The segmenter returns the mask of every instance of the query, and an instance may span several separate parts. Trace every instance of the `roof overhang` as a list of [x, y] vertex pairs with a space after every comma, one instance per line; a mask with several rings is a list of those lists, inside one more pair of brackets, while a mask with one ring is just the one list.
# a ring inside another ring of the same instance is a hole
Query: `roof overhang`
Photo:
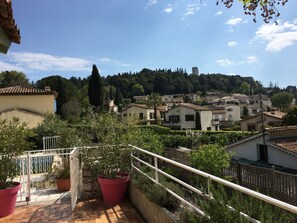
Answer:
[[1, 26], [0, 27], [0, 52], [5, 54], [7, 53], [9, 48], [10, 48], [11, 42], [7, 35], [6, 34]]

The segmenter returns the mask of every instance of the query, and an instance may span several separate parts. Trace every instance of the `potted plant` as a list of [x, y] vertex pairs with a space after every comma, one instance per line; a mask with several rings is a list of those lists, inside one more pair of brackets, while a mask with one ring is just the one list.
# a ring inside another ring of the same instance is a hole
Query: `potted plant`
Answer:
[[65, 157], [55, 156], [53, 162], [52, 166], [49, 170], [46, 176], [45, 175], [45, 180], [47, 180], [51, 182], [52, 183], [56, 183], [57, 189], [59, 191], [69, 191], [71, 186], [70, 181], [70, 168], [69, 161], [68, 157]]
[[18, 192], [21, 187], [20, 183], [13, 181], [19, 173], [19, 168], [18, 163], [16, 159], [21, 155], [23, 155], [25, 151], [30, 149], [33, 145], [28, 140], [29, 137], [32, 136], [32, 131], [26, 128], [26, 124], [20, 122], [18, 118], [14, 118], [9, 121], [4, 120], [0, 120], [0, 184], [0, 217], [3, 217], [12, 214], [14, 211]]
[[131, 125], [132, 123], [126, 118], [120, 118], [115, 114], [111, 113], [101, 114], [96, 114], [92, 113], [91, 122], [92, 129], [98, 142], [98, 145], [94, 147], [84, 149], [82, 158], [86, 169], [90, 170], [94, 176], [98, 177], [98, 182], [100, 186], [105, 204], [115, 204], [120, 202], [124, 199], [128, 182], [130, 178], [129, 172], [131, 167], [131, 161], [130, 159], [131, 151], [128, 145], [128, 140], [132, 130]]

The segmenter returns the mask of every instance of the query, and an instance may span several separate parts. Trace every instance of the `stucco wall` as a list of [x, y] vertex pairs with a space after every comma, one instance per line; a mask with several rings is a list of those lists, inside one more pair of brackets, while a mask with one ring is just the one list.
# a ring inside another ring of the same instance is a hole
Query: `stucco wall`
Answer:
[[296, 169], [297, 171], [297, 157], [294, 156], [285, 152], [283, 152], [276, 148], [269, 146], [268, 147], [268, 162], [272, 164], [279, 165], [287, 168]]
[[3, 119], [10, 120], [14, 117], [18, 117], [19, 118], [21, 122], [23, 122], [27, 123], [27, 127], [29, 128], [33, 128], [38, 126], [38, 124], [42, 122], [44, 118], [43, 116], [39, 115], [31, 114], [33, 113], [24, 112], [16, 110], [11, 110], [13, 111], [4, 112], [0, 114], [0, 119]]
[[208, 127], [211, 127], [211, 130], [215, 130], [215, 126], [212, 126], [212, 112], [210, 111], [200, 111], [201, 126], [202, 130], [207, 130]]
[[[153, 119], [155, 118], [151, 119], [150, 118], [149, 114], [152, 113], [154, 113], [154, 109], [153, 108], [145, 109], [140, 107], [134, 106], [130, 106], [132, 107], [126, 108], [128, 109], [124, 111], [123, 110], [122, 115], [126, 114], [128, 117], [130, 113], [132, 117], [133, 116], [137, 118], [139, 118], [139, 114], [142, 113], [143, 113], [143, 119], [141, 120], [155, 120]], [[160, 119], [160, 115], [158, 112], [158, 116]]]
[[54, 95], [9, 95], [5, 96], [5, 95], [0, 97], [0, 112], [17, 108], [30, 111], [41, 114], [44, 114], [48, 112], [54, 112]]
[[234, 153], [235, 158], [236, 157], [248, 159], [253, 161], [257, 161], [258, 159], [257, 143], [258, 144], [263, 144], [263, 140], [262, 136], [251, 141], [241, 144], [235, 146], [231, 148], [227, 148], [228, 152]]

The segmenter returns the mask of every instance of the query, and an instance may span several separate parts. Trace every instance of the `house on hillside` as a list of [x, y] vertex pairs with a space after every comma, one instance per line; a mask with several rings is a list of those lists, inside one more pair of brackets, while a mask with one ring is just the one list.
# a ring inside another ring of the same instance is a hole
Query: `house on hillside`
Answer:
[[263, 132], [258, 133], [252, 136], [248, 137], [230, 145], [226, 148], [228, 152], [233, 153], [236, 158], [242, 158], [253, 161], [259, 161], [270, 164], [275, 165], [286, 168], [297, 170], [297, 126], [286, 126], [282, 127], [274, 127], [265, 129], [264, 135], [263, 137]]
[[51, 91], [47, 86], [46, 89], [40, 89], [28, 87], [14, 86], [15, 87], [0, 88], [0, 119], [5, 119], [9, 120], [13, 117], [18, 117], [22, 122], [26, 122], [29, 128], [35, 127], [42, 122], [46, 113], [55, 113], [55, 101], [57, 94], [55, 91]]
[[[145, 104], [132, 104], [122, 110], [121, 112], [121, 116], [123, 117], [127, 117], [128, 116], [137, 118], [140, 122], [148, 124], [154, 123], [155, 119], [154, 118], [154, 109], [153, 107], [149, 107]], [[165, 106], [158, 106], [157, 109], [157, 119], [163, 121], [164, 117], [164, 113], [167, 109], [167, 107]]]
[[[257, 113], [257, 114], [247, 118], [241, 120], [241, 130], [244, 131], [260, 131], [262, 126], [261, 113]], [[285, 113], [278, 111], [272, 111], [270, 112], [263, 112], [263, 123], [264, 127], [275, 126], [279, 126], [282, 122], [282, 117], [287, 113]]]
[[11, 1], [9, 0], [1, 0], [0, 3], [0, 52], [6, 54], [8, 51], [12, 42], [19, 44], [21, 39], [20, 34], [20, 32], [17, 26], [13, 17], [13, 13]]
[[200, 116], [201, 130], [218, 130], [219, 126], [218, 124], [213, 123], [212, 116], [212, 110], [204, 107], [188, 103], [181, 103], [175, 106], [174, 106], [166, 112], [165, 111], [164, 123], [163, 125], [172, 129], [195, 129], [197, 128], [196, 123], [196, 118]]

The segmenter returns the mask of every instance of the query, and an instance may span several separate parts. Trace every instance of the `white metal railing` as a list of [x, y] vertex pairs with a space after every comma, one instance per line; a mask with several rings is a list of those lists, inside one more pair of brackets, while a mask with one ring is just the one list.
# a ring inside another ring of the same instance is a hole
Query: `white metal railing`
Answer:
[[[149, 155], [154, 158], [154, 166], [141, 159], [132, 153], [132, 168], [136, 170], [147, 177], [154, 182], [164, 187], [167, 191], [178, 199], [182, 202], [188, 205], [197, 211], [200, 215], [205, 215], [205, 213], [194, 205], [167, 188], [159, 182], [159, 178], [158, 175], [161, 174], [167, 177], [183, 186], [188, 189], [202, 196], [206, 196], [211, 198], [211, 181], [216, 182], [223, 185], [250, 196], [268, 203], [295, 214], [297, 214], [297, 207], [257, 192], [241, 186], [231, 182], [196, 169], [153, 153], [135, 146], [131, 146], [134, 150]], [[158, 160], [162, 160], [175, 166], [191, 172], [195, 174], [203, 177], [207, 179], [207, 186], [208, 190], [207, 194], [167, 173], [158, 168]], [[133, 159], [151, 168], [155, 173], [153, 178], [148, 175], [140, 170], [135, 164], [134, 166]], [[240, 213], [245, 217], [252, 222], [260, 222], [251, 218], [243, 213]], [[232, 207], [229, 208], [232, 209]]]
[[60, 136], [47, 136], [42, 138], [43, 142], [43, 150], [54, 149], [59, 148], [60, 146]]
[[69, 155], [70, 169], [70, 170], [71, 190], [70, 188], [71, 196], [71, 209], [74, 210], [77, 200], [78, 196], [82, 189], [81, 187], [82, 183], [82, 172], [79, 157], [79, 148], [74, 148]]
[[[31, 188], [38, 186], [44, 181], [44, 177], [52, 167], [54, 161], [62, 158], [60, 157], [65, 157], [69, 158], [70, 168], [73, 169], [71, 177], [74, 178], [79, 178], [74, 174], [81, 174], [81, 170], [77, 171], [78, 153], [79, 152], [78, 148], [61, 148], [63, 149], [58, 149], [36, 150], [28, 151], [23, 155], [19, 157], [16, 161], [19, 165], [20, 173], [17, 180], [21, 183], [22, 187], [19, 193], [18, 201], [25, 201], [29, 202], [31, 198]], [[80, 182], [82, 181], [78, 181], [77, 184], [81, 185]], [[70, 159], [71, 154], [73, 159]]]

